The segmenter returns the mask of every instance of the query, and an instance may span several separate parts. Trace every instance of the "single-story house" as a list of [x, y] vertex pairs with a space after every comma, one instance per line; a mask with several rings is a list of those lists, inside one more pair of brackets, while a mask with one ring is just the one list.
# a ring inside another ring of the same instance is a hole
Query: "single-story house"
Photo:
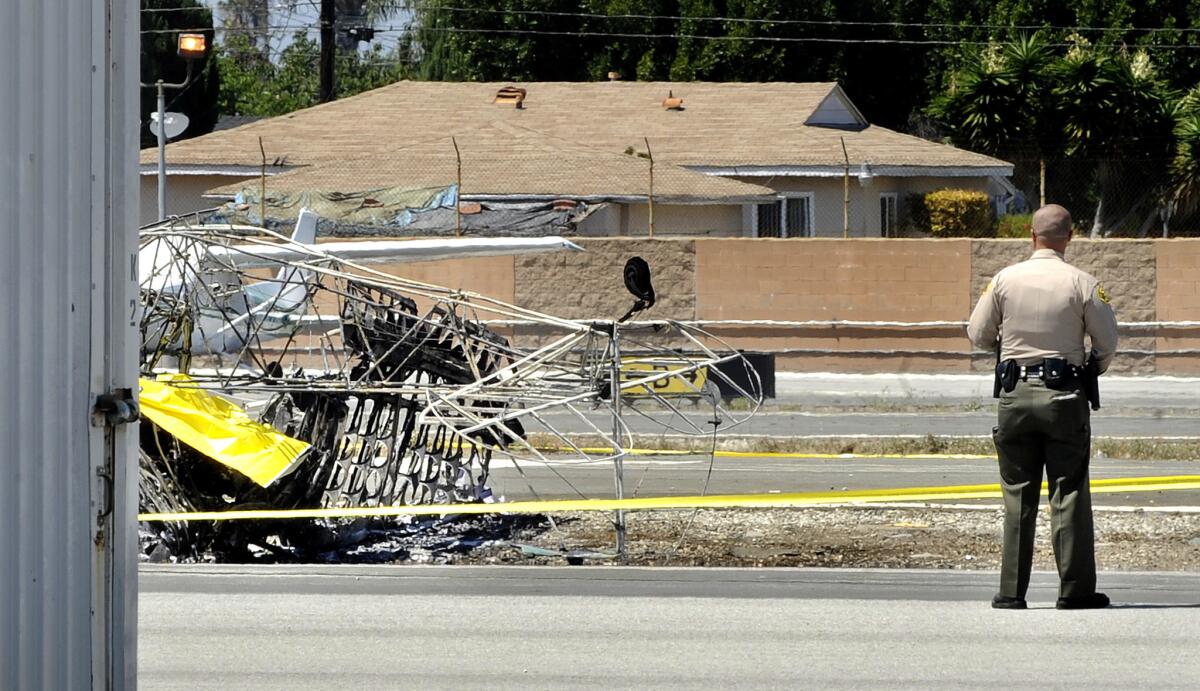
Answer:
[[[489, 125], [456, 135], [381, 153], [369, 154], [340, 163], [300, 167], [265, 178], [269, 220], [293, 218], [300, 205], [306, 205], [331, 218], [344, 217], [351, 228], [365, 215], [387, 218], [397, 216], [393, 200], [405, 190], [431, 190], [451, 186], [462, 191], [448, 196], [470, 210], [469, 226], [477, 219], [478, 207], [507, 210], [506, 218], [517, 219], [515, 229], [525, 230], [514, 213], [521, 208], [532, 210], [536, 219], [547, 203], [563, 206], [574, 202], [588, 210], [567, 232], [589, 235], [639, 235], [649, 233], [650, 196], [654, 204], [655, 226], [665, 234], [703, 234], [712, 227], [735, 227], [741, 223], [742, 207], [775, 201], [775, 192], [770, 188], [719, 176], [710, 176], [666, 163], [656, 163], [652, 182], [649, 161], [635, 155], [610, 152], [547, 136], [512, 125]], [[250, 179], [207, 190], [209, 200], [244, 202], [253, 222], [262, 180]], [[428, 224], [388, 224], [403, 230]], [[436, 213], [451, 228], [455, 217]], [[459, 159], [455, 146], [462, 152], [471, 152]], [[410, 218], [428, 218], [430, 214], [418, 214]]]
[[[376, 187], [416, 188], [461, 182], [461, 201], [578, 199], [605, 206], [578, 229], [587, 233], [638, 234], [648, 227], [649, 205], [653, 196], [656, 233], [680, 232], [732, 236], [885, 236], [895, 233], [908, 195], [949, 187], [986, 191], [999, 203], [1011, 192], [1009, 162], [870, 125], [836, 83], [537, 82], [520, 84], [404, 81], [324, 105], [167, 145], [169, 214], [213, 206], [243, 187], [256, 187], [266, 149], [268, 198], [275, 188], [346, 192]], [[151, 149], [142, 152], [143, 221], [155, 216], [156, 153]], [[650, 156], [654, 163], [653, 195], [650, 183]]]

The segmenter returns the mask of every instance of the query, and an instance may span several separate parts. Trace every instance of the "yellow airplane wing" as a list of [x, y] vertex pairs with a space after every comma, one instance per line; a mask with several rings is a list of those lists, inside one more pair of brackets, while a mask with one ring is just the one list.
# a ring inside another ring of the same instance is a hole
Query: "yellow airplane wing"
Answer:
[[270, 426], [252, 420], [243, 409], [219, 396], [203, 389], [171, 385], [170, 381], [188, 381], [185, 376], [177, 375], [164, 382], [140, 378], [140, 406], [144, 416], [194, 450], [248, 477], [262, 487], [266, 487], [291, 470], [309, 448], [309, 444], [280, 433]]

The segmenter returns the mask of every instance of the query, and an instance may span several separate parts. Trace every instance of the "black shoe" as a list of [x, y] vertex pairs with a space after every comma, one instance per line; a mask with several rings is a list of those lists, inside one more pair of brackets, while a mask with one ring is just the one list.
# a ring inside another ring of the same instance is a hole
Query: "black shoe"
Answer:
[[1110, 599], [1107, 595], [1097, 592], [1089, 595], [1074, 597], [1059, 597], [1056, 603], [1056, 609], [1063, 610], [1092, 609], [1099, 609], [1108, 607], [1110, 604]]
[[1013, 609], [1022, 610], [1027, 609], [1027, 605], [1025, 599], [1021, 598], [1004, 596], [997, 594], [992, 599], [992, 608], [997, 609]]

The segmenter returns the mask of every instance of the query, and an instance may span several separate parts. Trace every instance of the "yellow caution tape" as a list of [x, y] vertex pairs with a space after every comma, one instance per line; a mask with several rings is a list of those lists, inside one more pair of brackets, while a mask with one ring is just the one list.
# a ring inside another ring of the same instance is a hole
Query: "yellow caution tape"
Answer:
[[140, 389], [139, 402], [144, 415], [165, 431], [196, 451], [245, 475], [261, 486], [266, 487], [291, 469], [310, 445], [277, 432], [274, 428], [252, 420], [243, 409], [213, 393], [199, 388], [172, 386], [170, 381], [190, 381], [185, 375], [169, 375], [162, 381], [139, 379]]
[[[920, 460], [996, 460], [996, 454], [950, 454], [928, 453], [906, 454], [779, 452], [734, 451], [719, 450], [715, 452], [715, 457], [738, 458], [781, 458], [804, 459], [881, 459]], [[703, 450], [626, 449], [625, 456], [685, 456], [689, 455], [708, 456], [710, 452]], [[579, 452], [592, 455], [612, 455], [612, 448], [586, 447], [579, 449]], [[539, 448], [543, 452], [553, 453], [557, 452], [570, 453], [576, 450], [569, 447]]]
[[[904, 502], [936, 500], [1001, 498], [1002, 494], [999, 484], [790, 493], [763, 493], [755, 494], [607, 499], [528, 501], [505, 503], [311, 509], [301, 510], [232, 510], [211, 512], [139, 514], [139, 521], [209, 521], [294, 518], [323, 519], [397, 516], [406, 515], [489, 514], [516, 514], [597, 511], [624, 511], [710, 508], [784, 508], [838, 504]], [[1200, 489], [1200, 475], [1098, 479], [1091, 483], [1092, 493], [1124, 493], [1169, 490]]]

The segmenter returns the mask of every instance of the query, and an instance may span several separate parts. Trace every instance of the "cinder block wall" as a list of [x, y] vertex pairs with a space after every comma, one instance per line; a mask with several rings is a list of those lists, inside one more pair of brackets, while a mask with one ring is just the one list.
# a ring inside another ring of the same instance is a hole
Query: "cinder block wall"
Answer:
[[[579, 240], [587, 252], [486, 258], [385, 266], [384, 270], [416, 280], [474, 291], [541, 312], [572, 318], [618, 318], [633, 302], [623, 286], [622, 268], [629, 256], [643, 256], [651, 265], [660, 302], [644, 317], [689, 320], [754, 320], [957, 321], [966, 319], [986, 283], [1000, 268], [1027, 258], [1031, 250], [1028, 240], [770, 239], [598, 238]], [[711, 330], [737, 348], [778, 351], [777, 365], [780, 370], [870, 372], [964, 372], [990, 369], [990, 358], [964, 356], [971, 348], [961, 327], [903, 330], [878, 328], [782, 330], [759, 327], [715, 327]], [[1073, 241], [1067, 259], [1098, 277], [1107, 290], [1120, 321], [1200, 321], [1200, 239]], [[1200, 350], [1200, 330], [1155, 333], [1147, 330], [1122, 332], [1122, 348], [1147, 352], [1119, 357], [1114, 371], [1143, 374], [1200, 374], [1200, 354], [1168, 352]], [[541, 334], [518, 334], [529, 345]], [[936, 355], [915, 355], [908, 351], [943, 351]], [[870, 350], [870, 354], [850, 355], [847, 350]]]
[[[1155, 321], [1158, 284], [1156, 240], [1110, 240], [1096, 241], [1077, 239], [1068, 245], [1067, 260], [1098, 279], [1112, 298], [1112, 305], [1120, 322]], [[992, 276], [1004, 267], [1028, 258], [1032, 250], [1030, 240], [973, 240], [972, 244], [971, 261], [972, 282], [971, 286], [972, 306]], [[1148, 374], [1156, 372], [1155, 343], [1153, 332], [1122, 331], [1120, 349], [1125, 350], [1139, 350], [1146, 354], [1122, 354], [1113, 363], [1111, 371], [1130, 374]], [[990, 371], [993, 360], [989, 357], [977, 357], [972, 364], [977, 371]]]
[[544, 313], [570, 318], [617, 319], [633, 305], [634, 299], [625, 289], [623, 279], [624, 264], [630, 256], [641, 256], [651, 265], [658, 301], [646, 318], [695, 319], [696, 270], [695, 240], [685, 239], [656, 240], [627, 238], [579, 239], [586, 252], [559, 252], [516, 257], [515, 263], [515, 298], [518, 305]]

